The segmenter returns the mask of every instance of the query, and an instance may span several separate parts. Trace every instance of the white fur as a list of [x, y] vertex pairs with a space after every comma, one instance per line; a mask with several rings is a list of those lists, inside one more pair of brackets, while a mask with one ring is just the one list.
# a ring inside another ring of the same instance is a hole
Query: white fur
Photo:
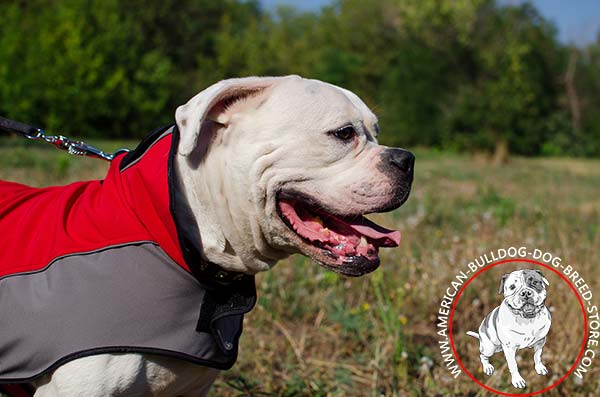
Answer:
[[[375, 140], [376, 117], [358, 97], [349, 91], [318, 81], [289, 76], [264, 78], [254, 77], [221, 81], [201, 92], [176, 110], [176, 121], [182, 135], [176, 160], [176, 169], [187, 199], [199, 224], [203, 253], [207, 259], [227, 269], [253, 274], [270, 268], [279, 260], [295, 252], [313, 255], [303, 248], [299, 238], [282, 223], [275, 211], [275, 192], [282, 187], [291, 187], [316, 196], [342, 211], [367, 212], [390, 199], [392, 192], [390, 180], [377, 168], [379, 155], [383, 149]], [[201, 396], [206, 394], [218, 371], [168, 358], [136, 354], [103, 354], [70, 361], [39, 382], [36, 396], [168, 396]], [[332, 138], [328, 132], [351, 123], [359, 133], [355, 145], [344, 145]], [[240, 99], [224, 107], [218, 104], [234, 97]]]
[[36, 397], [125, 396], [131, 397], [156, 396], [166, 397], [179, 396], [199, 397], [206, 396], [219, 371], [214, 369], [194, 365], [181, 361], [159, 356], [134, 354], [102, 354], [78, 359], [67, 363], [60, 367], [50, 376], [45, 377], [36, 382]]

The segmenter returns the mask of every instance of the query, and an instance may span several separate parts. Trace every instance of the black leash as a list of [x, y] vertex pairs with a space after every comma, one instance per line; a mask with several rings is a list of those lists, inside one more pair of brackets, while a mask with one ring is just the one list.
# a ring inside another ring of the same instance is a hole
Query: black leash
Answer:
[[119, 154], [129, 152], [129, 149], [118, 149], [115, 153], [111, 154], [89, 145], [81, 141], [76, 141], [62, 135], [47, 135], [43, 129], [39, 128], [23, 123], [5, 118], [0, 116], [0, 130], [15, 134], [28, 139], [38, 141], [44, 141], [51, 144], [60, 149], [65, 150], [71, 155], [86, 156], [111, 161]]

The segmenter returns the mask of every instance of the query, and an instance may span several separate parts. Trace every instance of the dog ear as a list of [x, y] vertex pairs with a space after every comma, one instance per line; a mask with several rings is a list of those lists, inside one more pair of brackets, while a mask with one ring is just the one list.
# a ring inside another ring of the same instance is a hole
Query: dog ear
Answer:
[[260, 93], [273, 84], [276, 77], [247, 77], [223, 80], [202, 91], [176, 110], [175, 117], [180, 133], [180, 140], [178, 153], [184, 156], [190, 155], [196, 147], [203, 121], [211, 120], [219, 124], [226, 125], [229, 120], [223, 115], [229, 107], [237, 102]]
[[500, 282], [498, 293], [501, 294], [503, 293], [504, 285], [506, 280], [510, 274], [508, 273], [507, 273], [503, 275]]
[[536, 269], [535, 271], [539, 274], [542, 278], [543, 283], [547, 286], [549, 285], [549, 281], [545, 278], [544, 274], [539, 270]]

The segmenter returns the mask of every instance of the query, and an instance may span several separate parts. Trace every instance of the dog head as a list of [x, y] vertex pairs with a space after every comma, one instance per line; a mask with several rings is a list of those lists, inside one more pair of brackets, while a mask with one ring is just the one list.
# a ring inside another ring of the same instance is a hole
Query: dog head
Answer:
[[547, 293], [546, 288], [549, 284], [548, 280], [544, 277], [541, 271], [537, 270], [524, 269], [512, 272], [503, 276], [500, 283], [499, 292], [504, 294], [504, 300], [513, 310], [517, 310], [526, 318], [534, 317], [539, 312], [545, 301]]
[[203, 217], [214, 216], [221, 229], [201, 233], [205, 251], [208, 257], [213, 254], [219, 264], [226, 265], [226, 254], [240, 258], [244, 271], [265, 270], [279, 259], [294, 253], [305, 254], [324, 266], [345, 275], [356, 276], [372, 271], [379, 265], [378, 248], [398, 246], [400, 232], [385, 229], [364, 218], [365, 214], [389, 211], [401, 206], [408, 197], [413, 177], [414, 156], [404, 149], [384, 147], [377, 143], [378, 127], [377, 118], [355, 94], [337, 86], [296, 76], [260, 78], [256, 77], [225, 80], [208, 88], [177, 109], [176, 118], [181, 137], [178, 153], [180, 173], [184, 174], [184, 190], [194, 189], [188, 195], [197, 207], [204, 208], [196, 215], [202, 232]]

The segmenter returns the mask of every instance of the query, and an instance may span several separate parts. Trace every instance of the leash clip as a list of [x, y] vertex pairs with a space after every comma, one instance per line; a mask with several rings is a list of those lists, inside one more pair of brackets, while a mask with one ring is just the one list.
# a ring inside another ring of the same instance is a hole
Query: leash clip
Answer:
[[0, 129], [8, 132], [12, 132], [31, 140], [38, 141], [44, 141], [51, 144], [60, 149], [65, 150], [71, 155], [92, 157], [108, 161], [112, 161], [117, 155], [129, 152], [129, 149], [119, 149], [113, 154], [105, 152], [82, 141], [76, 141], [62, 135], [47, 135], [43, 129], [34, 127], [29, 125], [12, 120], [0, 117]]

